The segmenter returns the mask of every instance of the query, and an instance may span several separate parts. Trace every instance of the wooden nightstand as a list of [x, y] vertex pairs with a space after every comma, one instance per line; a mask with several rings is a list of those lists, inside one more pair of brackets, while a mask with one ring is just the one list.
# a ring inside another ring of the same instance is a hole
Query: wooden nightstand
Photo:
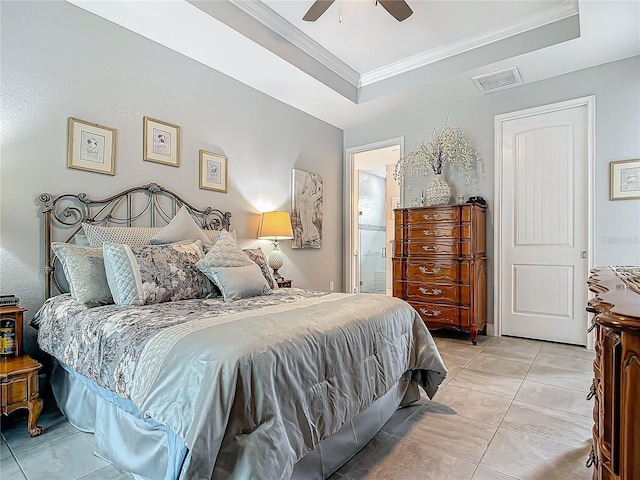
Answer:
[[27, 428], [29, 435], [33, 437], [40, 435], [43, 427], [38, 426], [37, 421], [43, 408], [43, 400], [39, 398], [38, 379], [38, 370], [43, 366], [26, 355], [21, 355], [17, 357], [6, 357], [0, 360], [0, 395], [2, 414], [7, 415], [20, 408], [27, 408], [29, 412]]
[[281, 279], [276, 279], [276, 281], [278, 285], [279, 288], [291, 288], [292, 286], [292, 280], [288, 279], [280, 278]]

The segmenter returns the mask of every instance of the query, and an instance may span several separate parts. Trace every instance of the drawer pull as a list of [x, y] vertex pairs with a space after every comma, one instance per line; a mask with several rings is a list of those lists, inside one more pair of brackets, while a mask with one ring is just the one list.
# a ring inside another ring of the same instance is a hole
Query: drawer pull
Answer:
[[438, 310], [434, 310], [431, 312], [427, 311], [429, 310], [421, 306], [420, 311], [421, 313], [426, 316], [431, 317], [436, 317], [441, 315], [442, 313], [442, 311]]
[[596, 316], [594, 316], [591, 321], [591, 325], [589, 327], [587, 331], [587, 333], [590, 333], [597, 325], [596, 321], [595, 320]]
[[596, 392], [595, 379], [593, 379], [588, 395], [586, 396], [586, 400], [590, 400], [595, 396]]
[[425, 236], [431, 236], [429, 235], [437, 236], [441, 234], [442, 230], [440, 229], [436, 229], [432, 231], [426, 229], [422, 231]]
[[423, 273], [429, 275], [433, 275], [437, 274], [441, 272], [441, 270], [439, 267], [435, 267], [431, 270], [430, 271], [427, 267], [421, 266], [420, 265], [419, 270]]
[[592, 444], [591, 450], [589, 453], [588, 458], [585, 465], [587, 467], [585, 468], [590, 468], [595, 464], [596, 460], [596, 458], [594, 450], [594, 446]]
[[435, 245], [432, 247], [427, 246], [429, 245], [423, 245], [422, 248], [425, 252], [433, 251], [435, 252], [440, 250], [440, 245]]
[[442, 293], [442, 290], [434, 288], [432, 291], [430, 291], [426, 288], [424, 287], [420, 287], [419, 290], [422, 294], [433, 296], [438, 295]]
[[427, 214], [423, 214], [423, 218], [426, 220], [434, 219], [438, 219], [440, 216], [441, 215], [437, 212], [432, 215]]

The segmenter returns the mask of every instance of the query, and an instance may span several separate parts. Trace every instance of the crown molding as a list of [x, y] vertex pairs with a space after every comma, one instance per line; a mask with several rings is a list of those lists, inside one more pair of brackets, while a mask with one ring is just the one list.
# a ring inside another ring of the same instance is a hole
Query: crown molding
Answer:
[[289, 42], [344, 79], [355, 87], [359, 86], [360, 80], [360, 74], [348, 65], [319, 44], [270, 8], [261, 1], [229, 0], [229, 2]]
[[518, 23], [505, 26], [480, 35], [465, 38], [448, 45], [426, 51], [361, 75], [359, 87], [369, 85], [407, 72], [420, 67], [442, 60], [509, 37], [565, 19], [578, 14], [578, 2], [573, 0], [569, 0], [564, 3], [526, 19]]

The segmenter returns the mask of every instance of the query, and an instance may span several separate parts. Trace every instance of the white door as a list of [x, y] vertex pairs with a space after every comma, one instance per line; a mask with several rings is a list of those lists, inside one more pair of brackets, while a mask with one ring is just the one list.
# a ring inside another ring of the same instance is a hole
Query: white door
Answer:
[[582, 345], [586, 345], [586, 313], [588, 265], [588, 220], [589, 216], [588, 177], [590, 149], [589, 120], [589, 104], [565, 107], [551, 106], [545, 111], [501, 121], [501, 156], [500, 246], [499, 273], [501, 334]]

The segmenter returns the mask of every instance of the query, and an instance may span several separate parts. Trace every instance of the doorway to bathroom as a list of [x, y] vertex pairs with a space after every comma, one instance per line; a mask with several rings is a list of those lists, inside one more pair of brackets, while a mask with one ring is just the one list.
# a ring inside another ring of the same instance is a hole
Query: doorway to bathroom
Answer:
[[345, 230], [348, 234], [345, 243], [345, 251], [348, 257], [345, 263], [347, 291], [358, 293], [376, 293], [392, 295], [392, 253], [394, 233], [393, 210], [401, 204], [400, 189], [393, 177], [395, 165], [403, 153], [403, 137], [381, 142], [347, 149], [345, 175]]

